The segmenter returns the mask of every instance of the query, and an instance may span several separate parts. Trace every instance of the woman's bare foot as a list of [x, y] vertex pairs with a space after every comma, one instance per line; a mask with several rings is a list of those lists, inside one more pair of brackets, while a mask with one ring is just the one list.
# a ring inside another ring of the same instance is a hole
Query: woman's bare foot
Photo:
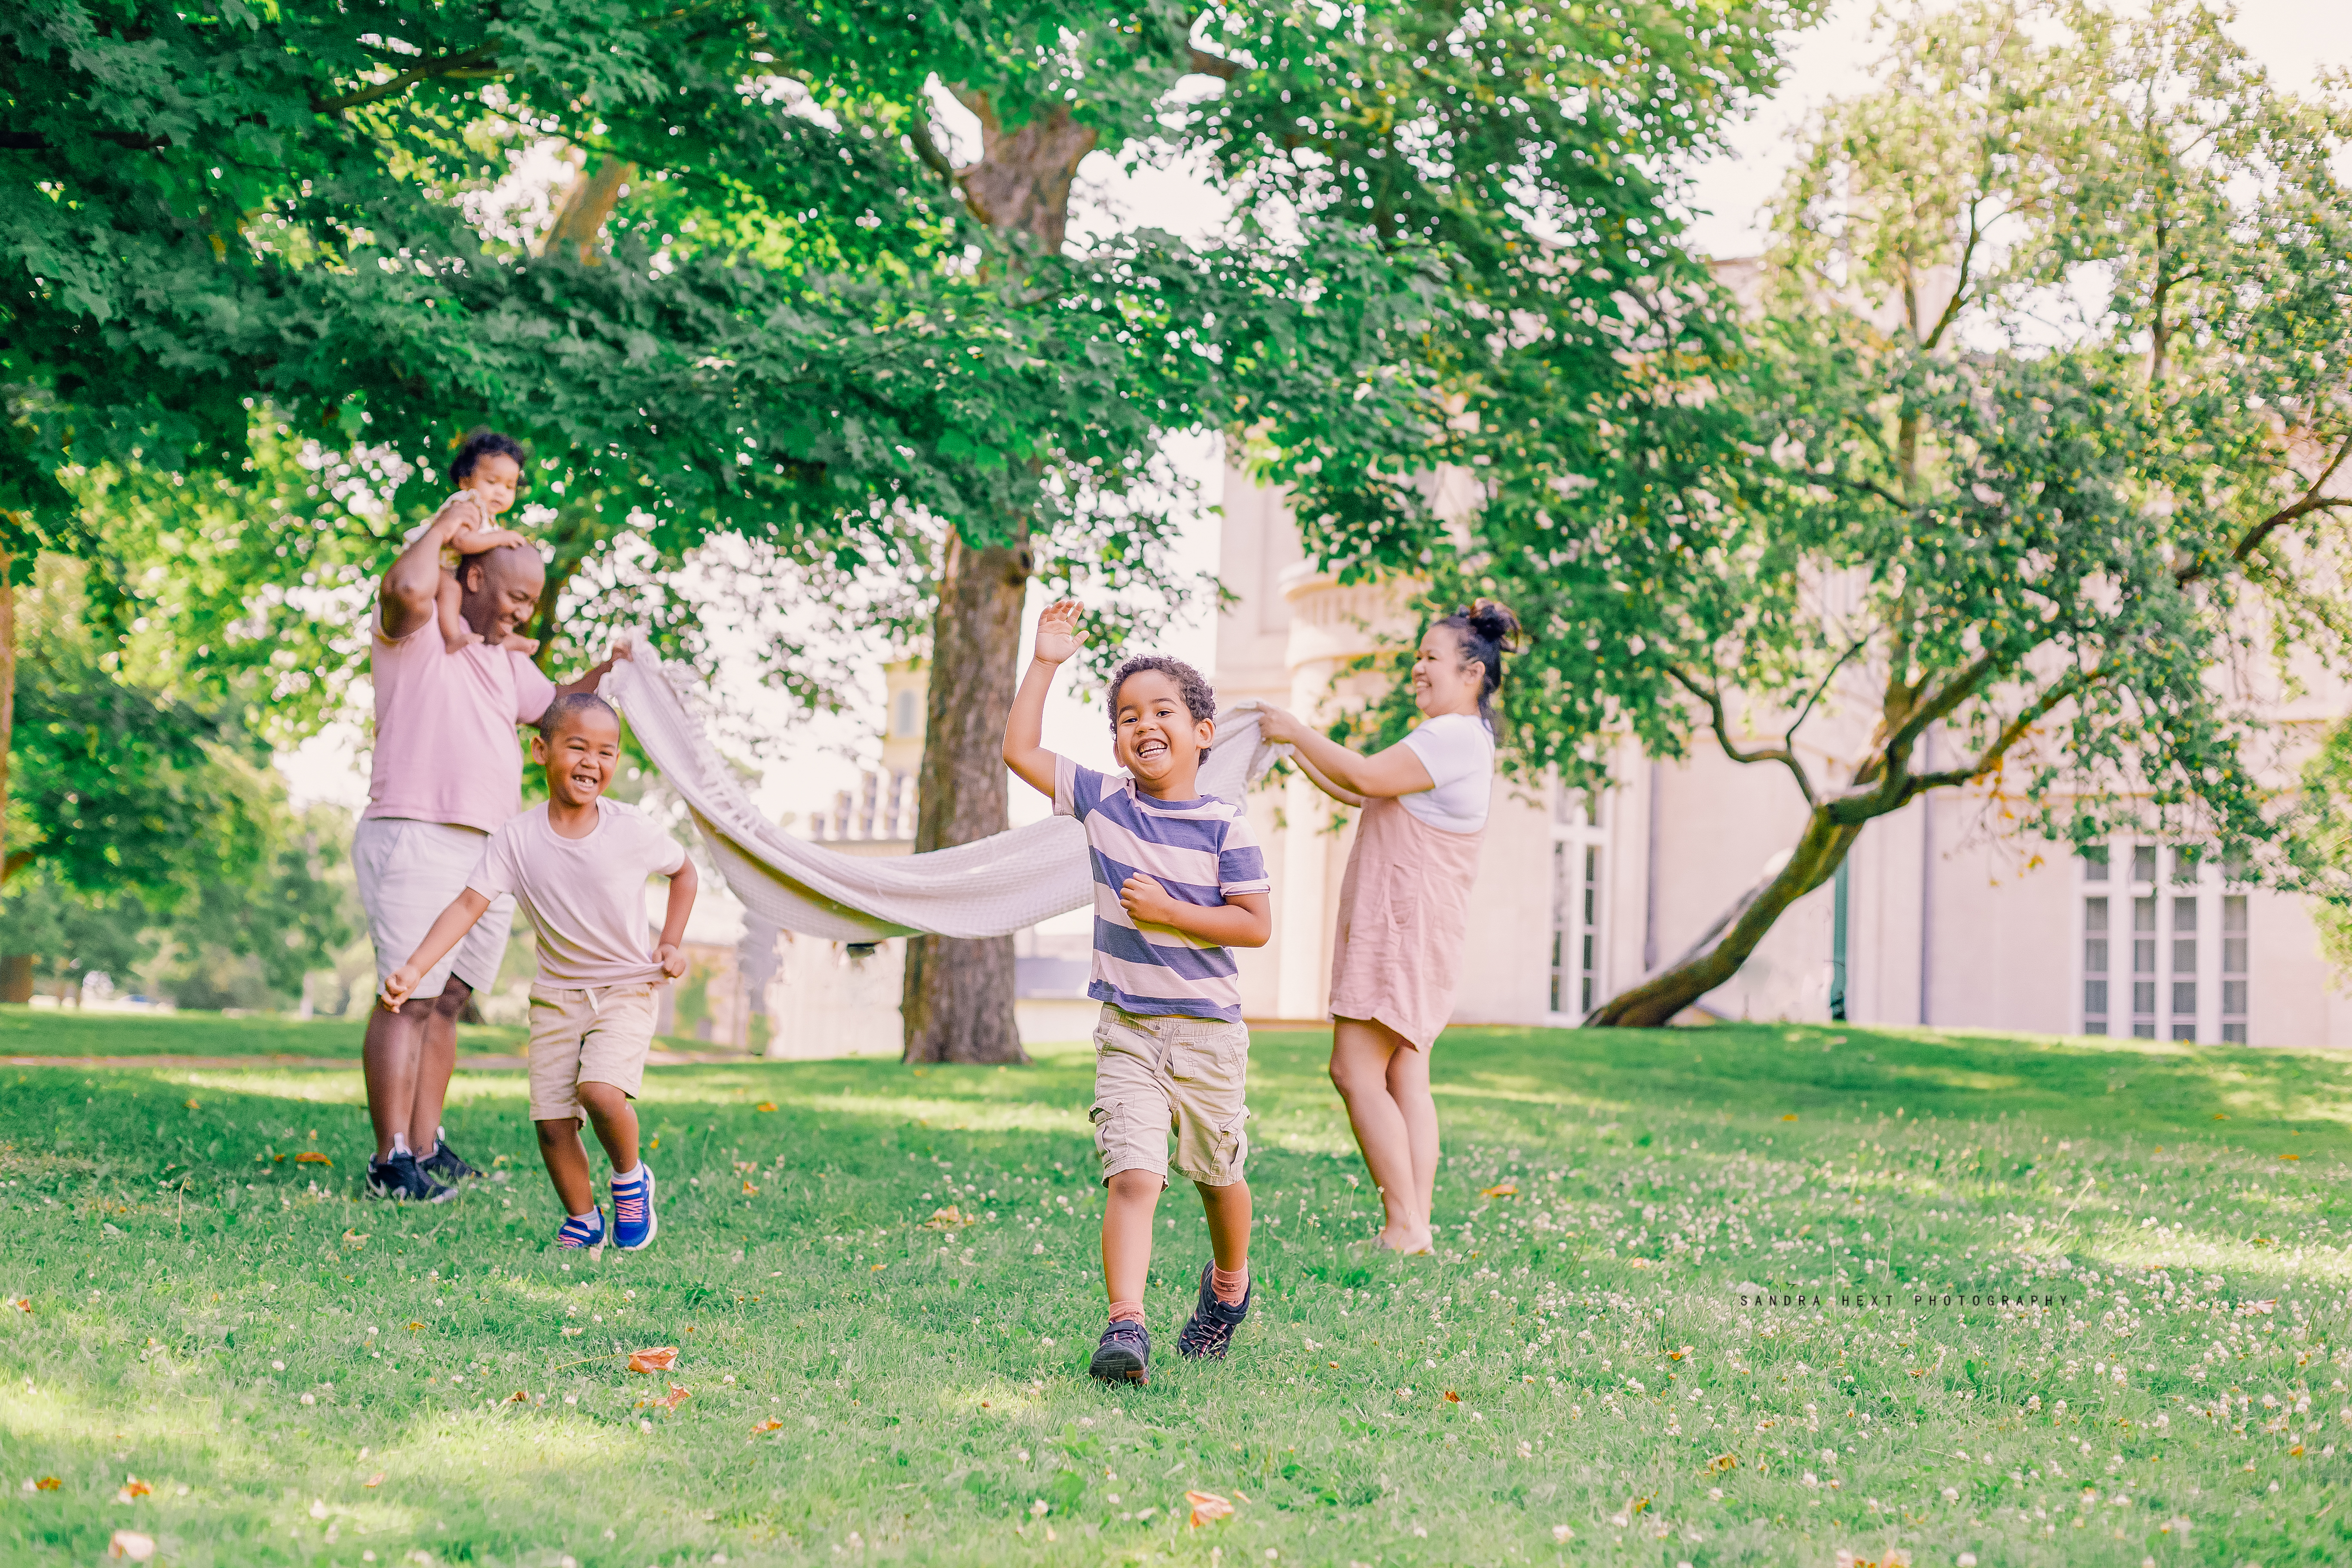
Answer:
[[1433, 1237], [1428, 1230], [1406, 1231], [1391, 1228], [1382, 1230], [1372, 1240], [1378, 1249], [1410, 1256], [1429, 1255], [1433, 1250]]

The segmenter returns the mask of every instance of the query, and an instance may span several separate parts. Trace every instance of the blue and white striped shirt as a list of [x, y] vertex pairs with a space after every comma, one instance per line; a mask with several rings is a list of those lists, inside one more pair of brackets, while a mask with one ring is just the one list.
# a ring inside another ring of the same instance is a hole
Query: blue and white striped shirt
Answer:
[[1119, 901], [1119, 888], [1136, 871], [1151, 876], [1178, 901], [1206, 907], [1222, 906], [1229, 896], [1270, 892], [1264, 857], [1241, 807], [1214, 796], [1171, 803], [1145, 796], [1126, 775], [1108, 775], [1056, 757], [1053, 811], [1076, 817], [1086, 828], [1095, 886], [1093, 963], [1088, 995], [1143, 1016], [1178, 1015], [1240, 1021], [1240, 1002], [1235, 963], [1229, 950], [1164, 925], [1139, 926]]

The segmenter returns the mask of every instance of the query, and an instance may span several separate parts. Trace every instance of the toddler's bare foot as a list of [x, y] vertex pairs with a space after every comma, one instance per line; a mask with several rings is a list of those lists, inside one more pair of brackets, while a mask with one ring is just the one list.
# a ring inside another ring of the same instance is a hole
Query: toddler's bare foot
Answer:
[[535, 655], [541, 646], [539, 640], [510, 634], [502, 640], [500, 647], [506, 650], [528, 656]]
[[455, 653], [481, 643], [485, 639], [479, 635], [469, 630], [465, 632], [445, 634], [445, 647], [447, 652]]

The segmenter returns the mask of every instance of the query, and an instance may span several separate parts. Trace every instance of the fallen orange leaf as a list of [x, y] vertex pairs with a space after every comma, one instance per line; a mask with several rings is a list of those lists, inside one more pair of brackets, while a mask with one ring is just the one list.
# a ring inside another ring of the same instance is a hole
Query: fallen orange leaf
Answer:
[[783, 1423], [774, 1418], [769, 1418], [754, 1425], [752, 1432], [757, 1435], [774, 1431], [782, 1428]]
[[117, 1502], [128, 1502], [137, 1498], [152, 1495], [152, 1486], [133, 1475], [129, 1477], [117, 1494]]
[[1481, 1195], [1490, 1198], [1514, 1197], [1519, 1195], [1519, 1191], [1515, 1183], [1507, 1182], [1482, 1190]]
[[2299, 1161], [2299, 1155], [2290, 1153], [2279, 1155], [2279, 1158], [2285, 1161]]
[[62, 1484], [59, 1478], [53, 1476], [45, 1476], [38, 1479], [35, 1484], [38, 1490], [58, 1490]]
[[1188, 1489], [1184, 1496], [1191, 1506], [1191, 1524], [1195, 1530], [1234, 1512], [1232, 1502], [1218, 1495]]
[[970, 1223], [956, 1205], [950, 1205], [935, 1210], [922, 1225], [925, 1228], [951, 1229]]
[[310, 1150], [304, 1150], [296, 1154], [295, 1159], [297, 1163], [313, 1163], [331, 1166], [333, 1163], [330, 1157], [322, 1152]]
[[772, 1101], [763, 1101], [755, 1106], [755, 1110], [761, 1112], [774, 1112], [777, 1108]]
[[1461, 1403], [1461, 1397], [1456, 1391], [1447, 1390], [1443, 1396], [1449, 1403], [1457, 1404]]
[[654, 1401], [673, 1410], [690, 1397], [690, 1391], [681, 1385], [669, 1384], [669, 1396], [665, 1400]]
[[526, 1391], [518, 1391], [509, 1395], [507, 1402], [511, 1403], [528, 1403], [530, 1397]]
[[1726, 1472], [1735, 1469], [1738, 1464], [1736, 1454], [1727, 1452], [1715, 1457], [1709, 1463], [1710, 1468], [1717, 1471]]
[[379, 1471], [363, 1482], [363, 1486], [369, 1489], [378, 1488], [386, 1478], [386, 1472]]
[[1780, 1119], [1785, 1121], [1793, 1121], [1798, 1120], [1797, 1113], [1784, 1113]]
[[662, 1346], [634, 1352], [628, 1357], [627, 1367], [632, 1373], [647, 1373], [670, 1370], [675, 1363], [678, 1352], [676, 1346]]
[[406, 1329], [412, 1331], [420, 1331], [427, 1326], [421, 1321], [412, 1321], [405, 1325]]
[[760, 1189], [748, 1180], [744, 1180], [740, 1185], [744, 1194], [755, 1194]]

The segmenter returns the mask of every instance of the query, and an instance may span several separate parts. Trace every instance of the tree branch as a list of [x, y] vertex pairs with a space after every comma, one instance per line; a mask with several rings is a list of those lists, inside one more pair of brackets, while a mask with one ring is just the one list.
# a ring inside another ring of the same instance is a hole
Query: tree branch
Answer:
[[[2348, 433], [2329, 461], [2298, 500], [2269, 516], [2248, 531], [2231, 552], [2231, 561], [2241, 564], [2276, 530], [2313, 511], [2352, 505], [2352, 497], [2325, 497], [2320, 492], [2352, 454], [2352, 433]], [[2176, 582], [2185, 585], [2207, 575], [2203, 563], [2193, 563], [2176, 574]]]
[[1866, 633], [1835, 660], [1806, 700], [1796, 718], [1784, 733], [1782, 746], [1784, 750], [1792, 749], [1795, 734], [1809, 716], [1839, 668], [1867, 644], [1869, 638]]
[[930, 134], [929, 108], [919, 103], [908, 124], [909, 141], [919, 161], [934, 171], [951, 190], [960, 191], [956, 171]]
[[1711, 687], [1704, 686], [1672, 664], [1664, 667], [1670, 678], [1707, 706], [1714, 732], [1726, 756], [1742, 764], [1770, 762], [1781, 763], [1788, 769], [1809, 806], [1816, 804], [1815, 793], [1809, 776], [1799, 759], [1788, 746], [1748, 752], [1742, 752], [1731, 740], [1725, 708], [1718, 692]]
[[496, 46], [486, 42], [472, 48], [431, 58], [383, 82], [348, 93], [327, 98], [312, 97], [311, 107], [319, 113], [332, 113], [401, 95], [416, 83], [432, 78], [462, 74], [483, 74], [496, 66]]
[[2053, 709], [2102, 679], [2103, 671], [2097, 668], [2086, 672], [2071, 672], [2011, 720], [1973, 762], [1958, 767], [1915, 775], [1906, 784], [1905, 801], [1929, 789], [1967, 784], [1995, 770], [2010, 748]]
[[1208, 75], [1227, 80], [1234, 79], [1245, 68], [1238, 63], [1193, 47], [1189, 49], [1189, 68], [1191, 72]]
[[1922, 342], [1922, 347], [1932, 349], [1955, 321], [1967, 295], [1969, 269], [1982, 234], [1978, 218], [1980, 198], [1969, 204], [1970, 227], [1958, 267], [1953, 292], [1935, 327]]
[[4, 860], [0, 860], [0, 886], [4, 884], [37, 858], [37, 851], [31, 849], [22, 849], [7, 853]]

